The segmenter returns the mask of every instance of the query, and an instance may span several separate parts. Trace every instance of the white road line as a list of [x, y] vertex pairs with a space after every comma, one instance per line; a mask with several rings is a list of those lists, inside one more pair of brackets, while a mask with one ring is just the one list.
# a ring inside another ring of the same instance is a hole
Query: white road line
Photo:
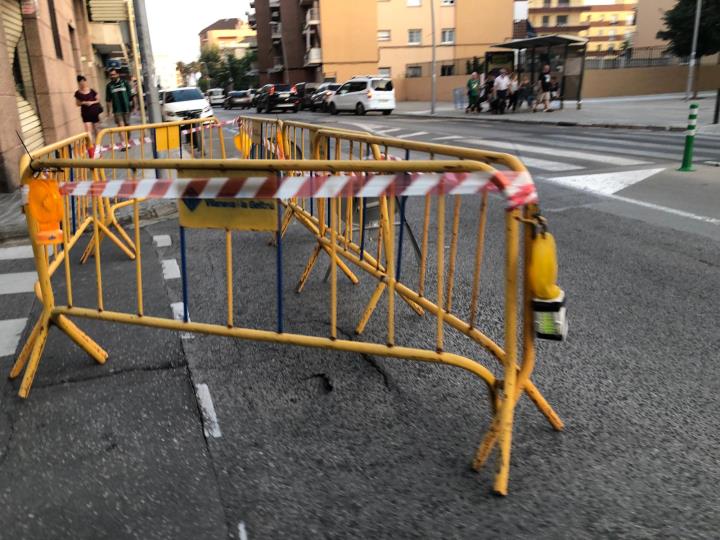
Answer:
[[0, 320], [0, 357], [9, 356], [15, 354], [19, 340], [27, 322], [27, 318], [19, 318], [21, 319]]
[[419, 137], [428, 134], [428, 132], [424, 131], [417, 131], [419, 132], [415, 132], [408, 134], [404, 134], [394, 136], [397, 138], [403, 139]]
[[[678, 146], [672, 149], [665, 147], [666, 151], [662, 152], [663, 145], [652, 145], [646, 149], [644, 146], [649, 146], [651, 143], [644, 144], [621, 142], [625, 148], [619, 148], [615, 146], [609, 146], [597, 143], [604, 142], [613, 142], [608, 139], [591, 139], [573, 140], [573, 137], [557, 135], [552, 137], [567, 139], [567, 141], [558, 142], [566, 148], [585, 150], [608, 151], [606, 152], [630, 155], [669, 160], [677, 160], [682, 153], [682, 147]], [[702, 155], [702, 150], [695, 149], [695, 159], [709, 159], [708, 155]], [[635, 151], [631, 148], [636, 146], [638, 147]]]
[[178, 279], [181, 277], [180, 269], [176, 259], [167, 259], [161, 261], [162, 266], [163, 276], [165, 280]]
[[433, 141], [437, 141], [450, 140], [462, 139], [463, 137], [456, 135], [449, 135], [447, 136], [437, 137], [432, 139]]
[[654, 168], [656, 169], [635, 170], [593, 174], [547, 178], [546, 180], [550, 182], [577, 189], [605, 195], [611, 195], [628, 187], [644, 180], [664, 170], [663, 168]]
[[22, 272], [18, 273], [9, 273], [0, 275], [0, 295], [23, 293], [33, 292], [35, 283], [37, 280], [37, 276], [36, 272]]
[[246, 528], [245, 523], [241, 521], [238, 525], [238, 536], [239, 540], [248, 540], [248, 536]]
[[23, 245], [19, 246], [15, 246], [0, 248], [0, 260], [11, 260], [33, 258], [32, 246], [28, 245]]
[[[173, 315], [173, 319], [179, 321], [184, 321], [184, 302], [176, 302], [171, 304], [171, 308]], [[181, 339], [194, 339], [194, 334], [190, 332], [181, 332]], [[188, 313], [188, 322], [191, 322], [191, 320]]]
[[613, 199], [660, 211], [695, 220], [715, 225], [720, 225], [720, 219], [696, 214], [643, 201], [637, 200], [622, 196], [616, 195], [610, 195], [609, 197]]
[[390, 129], [374, 130], [377, 134], [383, 135], [391, 133], [394, 133], [402, 130], [402, 128], [388, 128]]
[[468, 139], [464, 142], [475, 146], [497, 148], [510, 151], [514, 153], [526, 153], [548, 155], [555, 157], [563, 157], [603, 163], [608, 165], [627, 166], [631, 166], [647, 164], [647, 162], [643, 161], [613, 156], [576, 151], [565, 150], [560, 148], [555, 148], [544, 146], [495, 141], [489, 141], [477, 139]]
[[195, 386], [196, 390], [196, 394], [200, 407], [203, 419], [204, 434], [206, 438], [210, 437], [217, 438], [221, 438], [221, 432], [211, 396], [207, 384], [199, 384]]
[[584, 167], [578, 165], [574, 165], [562, 162], [553, 161], [536, 158], [526, 157], [522, 157], [521, 160], [526, 166], [533, 168], [554, 172], [560, 172], [578, 170], [584, 169]]
[[154, 235], [153, 238], [153, 242], [156, 247], [161, 248], [168, 247], [172, 245], [172, 238], [168, 235]]

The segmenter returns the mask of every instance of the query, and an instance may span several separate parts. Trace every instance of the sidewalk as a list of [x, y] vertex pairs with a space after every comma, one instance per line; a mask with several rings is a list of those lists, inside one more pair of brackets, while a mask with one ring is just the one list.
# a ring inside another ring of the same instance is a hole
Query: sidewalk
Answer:
[[[489, 113], [473, 114], [465, 114], [463, 110], [456, 110], [452, 102], [437, 102], [435, 118], [469, 119], [476, 118], [491, 121], [596, 127], [638, 128], [682, 131], [686, 129], [689, 110], [689, 104], [684, 99], [684, 94], [664, 94], [662, 95], [621, 97], [583, 100], [581, 110], [577, 110], [575, 101], [566, 101], [564, 109], [559, 111], [560, 102], [553, 102], [554, 111], [549, 114], [540, 112], [532, 113], [525, 107], [520, 111], [503, 115], [493, 115]], [[720, 134], [720, 124], [711, 125], [715, 104], [715, 92], [704, 92], [699, 95], [698, 102], [700, 106], [698, 124], [700, 133]], [[398, 103], [394, 114], [416, 116], [430, 116], [430, 102], [408, 101]]]

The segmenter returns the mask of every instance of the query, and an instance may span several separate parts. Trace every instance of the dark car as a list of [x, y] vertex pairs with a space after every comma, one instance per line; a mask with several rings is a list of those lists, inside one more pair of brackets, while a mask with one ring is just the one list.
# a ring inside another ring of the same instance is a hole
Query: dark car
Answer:
[[287, 110], [294, 112], [298, 112], [300, 105], [300, 101], [295, 86], [284, 84], [267, 84], [258, 91], [256, 98], [256, 106], [258, 114], [264, 112], [269, 113], [276, 109]]
[[252, 107], [252, 100], [253, 96], [250, 90], [243, 90], [241, 91], [233, 91], [229, 93], [225, 100], [223, 104], [224, 109], [233, 109], [234, 107], [238, 107], [243, 109]]
[[297, 94], [300, 99], [300, 109], [311, 109], [311, 98], [314, 93], [317, 89], [318, 85], [317, 83], [307, 82], [302, 82], [295, 85]]
[[333, 83], [322, 83], [311, 96], [310, 102], [310, 107], [312, 111], [323, 110], [321, 111], [328, 112], [329, 98], [340, 88], [341, 84]]

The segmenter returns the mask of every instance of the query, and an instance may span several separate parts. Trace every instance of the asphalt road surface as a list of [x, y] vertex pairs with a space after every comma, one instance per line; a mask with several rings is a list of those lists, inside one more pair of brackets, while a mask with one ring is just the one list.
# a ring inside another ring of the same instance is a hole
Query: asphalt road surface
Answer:
[[[461, 370], [369, 356], [304, 349], [77, 321], [111, 353], [106, 366], [95, 366], [64, 337], [53, 333], [28, 402], [16, 399], [17, 383], [3, 383], [0, 398], [0, 520], [7, 538], [608, 538], [715, 538], [720, 524], [717, 407], [720, 385], [716, 287], [720, 280], [718, 180], [698, 182], [694, 197], [678, 197], [636, 172], [675, 167], [683, 138], [669, 133], [518, 126], [419, 119], [300, 114], [291, 116], [409, 138], [511, 151], [520, 147], [537, 181], [542, 207], [559, 244], [560, 283], [569, 295], [570, 336], [565, 343], [540, 343], [534, 381], [567, 424], [564, 433], [554, 433], [526, 397], [520, 400], [514, 434], [509, 497], [491, 496], [492, 465], [477, 475], [468, 465], [491, 416], [483, 384]], [[275, 329], [275, 250], [264, 233], [234, 234], [235, 325]], [[328, 335], [328, 285], [322, 281], [328, 260], [322, 257], [301, 295], [293, 289], [315, 242], [301, 226], [293, 223], [282, 245], [286, 332]], [[221, 231], [187, 231], [190, 320], [224, 323], [225, 251]], [[170, 317], [183, 297], [174, 264], [180, 261], [178, 223], [172, 219], [146, 224], [142, 231], [147, 312]], [[490, 206], [479, 327], [499, 342], [502, 336], [503, 207], [494, 199]], [[0, 320], [33, 320], [38, 312], [21, 274], [33, 270], [25, 251], [0, 249], [3, 284]], [[385, 343], [383, 302], [360, 339], [352, 331], [375, 283], [365, 275], [356, 287], [339, 275], [339, 336]], [[107, 309], [134, 311], [133, 265], [108, 245], [103, 260]], [[477, 199], [464, 198], [454, 306], [463, 314], [468, 307]], [[397, 344], [433, 347], [434, 323], [397, 302]], [[76, 267], [76, 304], [94, 306], [94, 267]], [[497, 367], [478, 346], [449, 331], [445, 349], [482, 360], [498, 374]], [[699, 139], [697, 156], [719, 159], [718, 138]], [[403, 280], [416, 285], [417, 263], [408, 248], [403, 255]], [[423, 210], [420, 200], [409, 200], [408, 221], [417, 232]], [[580, 181], [599, 174], [605, 187], [591, 191]], [[8, 371], [13, 357], [0, 351], [2, 372]], [[56, 280], [57, 296], [64, 299], [63, 279]]]

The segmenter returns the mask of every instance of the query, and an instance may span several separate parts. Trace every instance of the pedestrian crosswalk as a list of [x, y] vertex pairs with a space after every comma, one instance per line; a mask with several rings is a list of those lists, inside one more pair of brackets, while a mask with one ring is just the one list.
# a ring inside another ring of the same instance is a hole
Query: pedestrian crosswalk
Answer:
[[[646, 167], [660, 164], [667, 165], [681, 160], [684, 142], [684, 133], [640, 130], [578, 128], [558, 128], [546, 129], [541, 126], [488, 125], [467, 123], [457, 123], [451, 126], [440, 122], [421, 122], [414, 120], [410, 122], [397, 123], [393, 126], [374, 122], [353, 123], [355, 127], [382, 136], [400, 139], [462, 146], [511, 153], [519, 157], [533, 174], [550, 176], [565, 173], [596, 172], [609, 168], [623, 168]], [[711, 161], [720, 161], [720, 138], [709, 135], [699, 135], [695, 142], [695, 161], [699, 163]], [[473, 133], [466, 136], [462, 133]]]
[[32, 248], [28, 245], [0, 247], [0, 358], [11, 357], [16, 353], [17, 347], [27, 323], [27, 316], [32, 306], [34, 294], [34, 288], [37, 276], [34, 270]]

